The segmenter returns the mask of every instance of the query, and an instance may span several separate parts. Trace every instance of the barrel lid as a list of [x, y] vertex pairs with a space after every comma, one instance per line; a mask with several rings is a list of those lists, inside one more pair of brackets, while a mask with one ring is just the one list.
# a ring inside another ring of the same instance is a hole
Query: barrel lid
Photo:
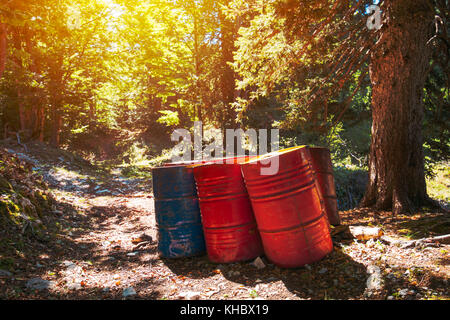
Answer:
[[178, 168], [183, 167], [189, 167], [188, 165], [184, 164], [173, 164], [175, 165], [167, 166], [162, 166], [152, 167], [149, 169], [154, 170], [163, 170], [161, 169], [169, 170]]
[[272, 152], [262, 155], [256, 157], [248, 160], [243, 163], [244, 164], [257, 162], [274, 156], [283, 154], [289, 152], [307, 147], [309, 147], [305, 145], [300, 145], [302, 146], [296, 146], [287, 148]]
[[[189, 165], [186, 167], [193, 168], [200, 166], [222, 165], [233, 164], [240, 164], [244, 163], [250, 159], [251, 159], [257, 156], [253, 156], [243, 155], [244, 156], [231, 157], [215, 158], [204, 160], [201, 162]], [[232, 163], [226, 162], [230, 160], [234, 160], [233, 161]]]

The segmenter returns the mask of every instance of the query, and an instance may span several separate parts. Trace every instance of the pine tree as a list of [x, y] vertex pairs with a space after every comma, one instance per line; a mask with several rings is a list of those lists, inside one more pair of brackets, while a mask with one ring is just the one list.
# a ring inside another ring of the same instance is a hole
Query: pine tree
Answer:
[[[241, 31], [243, 35], [237, 51], [235, 67], [243, 78], [240, 87], [253, 87], [253, 99], [257, 98], [289, 84], [290, 92], [297, 91], [295, 99], [285, 98], [291, 109], [288, 118], [314, 119], [316, 113], [323, 114], [326, 122], [330, 102], [343, 92], [348, 92], [333, 123], [338, 123], [368, 72], [372, 88], [372, 138], [369, 156], [369, 182], [361, 205], [385, 210], [391, 209], [395, 212], [409, 212], [422, 205], [432, 203], [426, 192], [423, 147], [422, 127], [424, 115], [424, 86], [432, 63], [440, 63], [448, 78], [448, 58], [440, 59], [436, 57], [448, 56], [449, 42], [447, 34], [448, 0], [420, 0], [416, 1], [400, 0], [379, 1], [375, 8], [372, 1], [332, 0], [299, 1], [295, 0], [263, 2], [255, 0], [247, 8], [257, 14], [249, 27]], [[357, 86], [353, 91], [349, 91], [349, 84], [355, 81], [356, 74]], [[235, 6], [245, 8], [245, 1], [235, 1]]]

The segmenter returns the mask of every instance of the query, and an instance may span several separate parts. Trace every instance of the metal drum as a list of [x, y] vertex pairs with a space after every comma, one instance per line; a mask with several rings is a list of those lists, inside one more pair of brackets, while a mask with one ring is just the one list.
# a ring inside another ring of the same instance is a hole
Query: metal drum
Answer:
[[243, 155], [245, 156], [231, 157], [214, 158], [208, 159], [196, 160], [182, 161], [178, 162], [166, 163], [162, 166], [168, 167], [166, 166], [190, 166], [200, 164], [216, 163], [233, 164], [241, 163], [252, 158], [257, 157], [255, 156], [249, 156]]
[[185, 166], [197, 164], [204, 163], [206, 163], [202, 160], [192, 160], [188, 161], [172, 162], [163, 164], [164, 167], [179, 166]]
[[203, 226], [208, 257], [212, 262], [223, 263], [242, 261], [253, 259], [263, 254], [263, 248], [250, 202], [243, 179], [240, 166], [237, 162], [243, 162], [238, 159], [235, 164], [213, 164], [201, 165], [194, 167], [194, 175], [196, 180]]
[[[302, 266], [319, 260], [332, 251], [332, 242], [329, 229], [329, 223], [324, 209], [322, 200], [311, 168], [309, 147], [304, 146], [284, 150], [254, 159], [242, 165], [243, 174], [267, 258], [280, 267], [292, 268]], [[275, 160], [278, 156], [279, 168], [278, 173], [271, 175], [261, 175], [261, 168], [270, 166], [261, 161]]]
[[341, 220], [338, 211], [336, 190], [335, 189], [335, 184], [333, 175], [333, 171], [330, 152], [329, 149], [321, 147], [310, 147], [310, 152], [312, 161], [312, 165], [313, 169], [316, 173], [316, 176], [318, 183], [324, 202], [325, 208], [330, 224], [335, 225], [341, 225]]
[[153, 182], [153, 189], [155, 200], [155, 214], [158, 231], [158, 249], [161, 256], [168, 258], [187, 257], [202, 254], [206, 251], [197, 194], [193, 173], [193, 169], [185, 166], [171, 166], [169, 167], [152, 168]]

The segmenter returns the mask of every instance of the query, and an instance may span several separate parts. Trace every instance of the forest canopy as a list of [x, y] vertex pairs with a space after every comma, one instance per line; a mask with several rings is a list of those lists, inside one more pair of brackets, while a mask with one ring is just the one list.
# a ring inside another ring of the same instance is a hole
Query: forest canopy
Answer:
[[[370, 169], [371, 147], [377, 144], [372, 133], [373, 104], [374, 80], [370, 78], [376, 73], [370, 62], [376, 61], [377, 44], [384, 35], [394, 34], [391, 22], [403, 18], [396, 10], [408, 13], [408, 19], [423, 31], [428, 52], [422, 59], [428, 68], [419, 86], [418, 107], [424, 115], [418, 120], [424, 134], [418, 138], [425, 174], [433, 174], [432, 165], [439, 161], [448, 161], [449, 151], [448, 0], [421, 1], [408, 6], [404, 0], [394, 5], [392, 1], [320, 0], [310, 1], [288, 0], [283, 1], [241, 0], [152, 0], [142, 1], [120, 0], [10, 0], [0, 2], [0, 133], [4, 139], [37, 140], [76, 151], [94, 159], [123, 158], [140, 148], [150, 157], [159, 156], [171, 148], [170, 133], [176, 128], [192, 129], [194, 121], [202, 121], [205, 128], [279, 128], [281, 147], [303, 144], [322, 145], [331, 148], [334, 161]], [[383, 28], [369, 28], [367, 23], [374, 15], [372, 4], [380, 9]], [[393, 196], [377, 202], [389, 202]]]

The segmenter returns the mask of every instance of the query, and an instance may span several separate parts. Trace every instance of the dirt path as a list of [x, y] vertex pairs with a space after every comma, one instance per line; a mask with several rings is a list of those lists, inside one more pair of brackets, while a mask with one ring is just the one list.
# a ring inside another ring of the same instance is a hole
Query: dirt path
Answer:
[[[0, 272], [0, 297], [8, 299], [426, 299], [430, 298], [449, 299], [449, 245], [434, 247], [404, 249], [377, 241], [360, 242], [353, 240], [334, 238], [334, 251], [320, 262], [297, 269], [281, 269], [271, 264], [263, 257], [265, 268], [259, 269], [250, 262], [217, 265], [209, 262], [206, 256], [171, 260], [159, 258], [157, 250], [157, 233], [154, 214], [153, 198], [148, 181], [117, 176], [102, 178], [73, 166], [63, 158], [56, 163], [42, 162], [32, 158], [35, 166], [50, 184], [58, 203], [53, 213], [58, 221], [57, 228], [49, 240], [26, 244], [21, 259], [16, 260], [13, 272]], [[376, 213], [364, 211], [350, 211], [341, 213], [345, 225], [378, 225], [383, 227], [385, 234], [395, 237], [404, 236], [399, 230], [414, 227], [404, 223], [438, 221], [449, 217], [442, 213], [425, 213], [412, 217], [394, 217], [389, 213]]]

